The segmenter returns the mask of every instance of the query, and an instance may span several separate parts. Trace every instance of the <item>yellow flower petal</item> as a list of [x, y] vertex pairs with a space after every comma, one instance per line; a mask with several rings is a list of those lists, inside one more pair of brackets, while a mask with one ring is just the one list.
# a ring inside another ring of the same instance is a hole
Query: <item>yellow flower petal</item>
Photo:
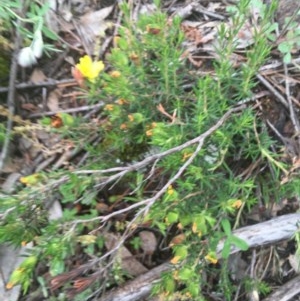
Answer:
[[131, 122], [135, 121], [134, 120], [134, 117], [131, 113], [130, 115], [129, 113], [128, 118], [130, 121]]
[[180, 261], [181, 257], [180, 256], [176, 256], [174, 257], [169, 261], [173, 264], [176, 264]]
[[121, 74], [120, 72], [115, 70], [116, 71], [112, 71], [110, 74], [112, 78], [118, 78], [122, 75]]
[[115, 102], [120, 105], [128, 104], [128, 101], [124, 100], [126, 99], [120, 98], [122, 99], [119, 99]]
[[174, 189], [173, 189], [172, 185], [170, 185], [167, 190], [167, 194], [170, 195], [172, 195], [174, 193]]
[[80, 63], [76, 64], [76, 68], [80, 71], [83, 76], [84, 77], [91, 81], [94, 81], [98, 76], [100, 72], [104, 69], [104, 65], [102, 61], [92, 61], [91, 57], [87, 55], [83, 56], [85, 57], [80, 58], [79, 62]]
[[110, 104], [107, 104], [104, 108], [104, 110], [111, 111], [114, 109], [114, 105]]
[[39, 174], [33, 174], [28, 176], [22, 177], [18, 180], [21, 182], [21, 183], [26, 185], [27, 186], [32, 186], [36, 184], [41, 181], [42, 178], [41, 177]]
[[234, 201], [234, 203], [232, 205], [233, 208], [239, 209], [242, 205], [242, 201], [241, 200], [238, 200]]
[[6, 289], [9, 290], [13, 288], [15, 284], [16, 283], [8, 282], [6, 285]]
[[209, 254], [205, 256], [205, 259], [209, 262], [213, 264], [216, 264], [218, 261], [218, 259], [214, 257]]
[[195, 233], [197, 232], [197, 224], [194, 222], [192, 226], [192, 232]]

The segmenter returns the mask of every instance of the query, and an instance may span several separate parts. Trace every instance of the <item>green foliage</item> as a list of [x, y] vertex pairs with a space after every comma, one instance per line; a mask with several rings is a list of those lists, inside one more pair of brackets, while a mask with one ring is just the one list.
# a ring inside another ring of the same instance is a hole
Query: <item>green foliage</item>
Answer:
[[299, 36], [300, 38], [300, 32], [298, 24], [298, 22], [294, 21], [289, 18], [288, 17], [285, 21], [286, 27], [287, 32], [285, 38], [279, 41], [278, 42], [278, 50], [282, 53], [283, 57], [283, 61], [286, 63], [291, 63], [292, 59], [292, 54], [295, 53], [296, 49], [298, 49], [300, 45]]
[[6, 131], [5, 130], [5, 126], [2, 124], [0, 124], [0, 146], [2, 146], [5, 140]]
[[260, 295], [265, 296], [269, 293], [271, 292], [271, 288], [266, 282], [262, 281], [255, 281], [257, 280], [247, 278], [246, 280], [245, 278], [245, 288], [246, 292], [250, 293], [254, 291], [255, 291]]
[[241, 250], [245, 251], [249, 248], [248, 247], [247, 243], [238, 237], [231, 234], [231, 227], [229, 222], [227, 219], [223, 219], [221, 222], [221, 224], [225, 233], [226, 237], [224, 244], [224, 246], [222, 252], [222, 258], [227, 259], [229, 259], [228, 258], [230, 254], [230, 249], [232, 244], [234, 245]]
[[[86, 91], [90, 104], [105, 98], [106, 104], [101, 114], [103, 121], [95, 126], [84, 124], [68, 115], [62, 116], [64, 127], [55, 131], [79, 144], [84, 144], [91, 156], [81, 170], [48, 173], [45, 177], [35, 178], [35, 183], [24, 188], [15, 196], [5, 196], [0, 204], [2, 218], [0, 226], [0, 242], [8, 242], [18, 245], [25, 241], [34, 241], [33, 255], [48, 266], [51, 275], [56, 276], [68, 270], [66, 263], [75, 256], [78, 245], [83, 256], [108, 260], [105, 252], [110, 252], [100, 231], [114, 231], [127, 237], [129, 245], [136, 251], [140, 249], [142, 242], [138, 237], [128, 235], [139, 222], [147, 222], [167, 237], [173, 232], [183, 235], [183, 240], [170, 244], [173, 254], [174, 270], [164, 275], [154, 290], [170, 300], [175, 296], [182, 300], [204, 300], [202, 274], [212, 272], [221, 257], [224, 263], [221, 270], [219, 290], [228, 301], [234, 290], [226, 266], [232, 244], [242, 250], [247, 250], [247, 244], [232, 233], [232, 229], [239, 224], [242, 211], [250, 209], [257, 201], [256, 190], [259, 186], [265, 196], [280, 198], [280, 193], [291, 196], [299, 192], [299, 180], [291, 180], [279, 191], [281, 173], [287, 173], [287, 167], [271, 150], [272, 141], [251, 107], [237, 107], [238, 102], [251, 95], [255, 86], [255, 74], [270, 54], [270, 46], [265, 38], [274, 28], [270, 20], [274, 7], [269, 8], [258, 1], [241, 0], [232, 11], [232, 27], [220, 26], [216, 48], [217, 56], [213, 61], [213, 75], [194, 76], [185, 58], [183, 45], [184, 35], [180, 26], [181, 20], [176, 17], [170, 20], [165, 13], [157, 11], [152, 14], [140, 15], [136, 25], [131, 22], [129, 3], [122, 3], [124, 21], [106, 62], [108, 71], [92, 81], [86, 81]], [[249, 14], [250, 5], [260, 5], [263, 13], [262, 23], [253, 36], [253, 43], [246, 49], [244, 64], [234, 65], [232, 58], [237, 46], [237, 37]], [[134, 218], [130, 214], [120, 221], [104, 216], [99, 216], [99, 201], [104, 198], [107, 212], [121, 204], [124, 210], [133, 204], [136, 210]], [[107, 274], [108, 286], [125, 282], [127, 275], [122, 269], [121, 259], [116, 256]], [[53, 200], [59, 200], [64, 206], [63, 218], [51, 222], [47, 216], [47, 201], [51, 190]], [[265, 167], [263, 177], [253, 173], [246, 178], [234, 168], [235, 162], [246, 167], [257, 161]], [[101, 143], [96, 146], [89, 145], [86, 137], [90, 132], [101, 136]], [[215, 131], [211, 130], [232, 107], [237, 109]], [[147, 159], [149, 164], [134, 165], [127, 174], [122, 173], [129, 165]], [[221, 238], [226, 240], [221, 254], [217, 254], [216, 247]], [[171, 152], [170, 150], [196, 138], [203, 139]], [[193, 87], [189, 92], [184, 89], [184, 82], [191, 82]], [[28, 277], [22, 282], [24, 290], [28, 290]], [[32, 9], [39, 16], [43, 11]], [[48, 124], [50, 120], [43, 119], [41, 123]], [[154, 160], [150, 161], [151, 156], [157, 156], [154, 164]], [[28, 275], [32, 275], [32, 269], [28, 269]], [[120, 172], [120, 178], [114, 172]], [[266, 291], [262, 284], [261, 291]]]

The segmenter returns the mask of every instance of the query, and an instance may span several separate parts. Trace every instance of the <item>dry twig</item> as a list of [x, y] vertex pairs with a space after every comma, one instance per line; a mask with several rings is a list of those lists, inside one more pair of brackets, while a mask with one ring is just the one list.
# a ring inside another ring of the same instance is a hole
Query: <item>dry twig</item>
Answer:
[[[17, 29], [16, 34], [14, 49], [10, 71], [9, 86], [8, 91], [7, 102], [9, 113], [9, 115], [7, 121], [5, 141], [4, 142], [0, 157], [0, 175], [4, 164], [4, 162], [6, 158], [8, 152], [10, 140], [10, 136], [12, 128], [13, 122], [12, 118], [14, 114], [15, 110], [15, 84], [17, 73], [17, 58], [19, 51], [21, 40], [20, 32]], [[20, 27], [20, 22], [18, 19], [18, 24]]]

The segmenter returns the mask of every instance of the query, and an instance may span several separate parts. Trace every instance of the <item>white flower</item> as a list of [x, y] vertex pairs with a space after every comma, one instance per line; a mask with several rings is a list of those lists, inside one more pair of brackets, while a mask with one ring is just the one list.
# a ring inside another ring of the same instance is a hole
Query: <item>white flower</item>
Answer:
[[36, 63], [37, 63], [36, 57], [35, 56], [33, 52], [31, 47], [26, 47], [21, 49], [18, 55], [18, 64], [23, 67], [28, 67]]
[[37, 58], [39, 58], [42, 56], [43, 50], [44, 45], [41, 31], [37, 30], [34, 35], [33, 41], [29, 47], [22, 48], [19, 53], [18, 58], [18, 62], [20, 66], [25, 67], [29, 67], [37, 63]]
[[42, 34], [40, 30], [39, 30], [35, 32], [34, 37], [34, 38], [30, 47], [31, 47], [35, 57], [38, 58], [40, 58], [42, 56], [43, 50], [43, 45], [44, 47], [43, 41]]

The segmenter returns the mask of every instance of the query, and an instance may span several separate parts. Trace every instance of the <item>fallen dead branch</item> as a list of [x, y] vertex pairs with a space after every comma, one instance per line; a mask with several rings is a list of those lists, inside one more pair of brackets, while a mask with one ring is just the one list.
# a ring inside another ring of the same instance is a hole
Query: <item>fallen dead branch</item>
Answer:
[[124, 286], [110, 292], [99, 298], [97, 301], [120, 301], [118, 300], [127, 301], [134, 301], [141, 300], [146, 297], [150, 295], [151, 291], [152, 284], [160, 278], [163, 273], [171, 269], [171, 265], [166, 263], [157, 267], [129, 282]]
[[[247, 226], [233, 231], [233, 234], [247, 242], [250, 248], [265, 246], [277, 243], [281, 241], [290, 239], [298, 229], [297, 225], [300, 220], [300, 213], [296, 213], [277, 217], [268, 221], [259, 223], [255, 225]], [[151, 288], [154, 283], [159, 280], [163, 272], [169, 271], [172, 269], [172, 265], [166, 263], [159, 266], [129, 282], [124, 286], [110, 292], [97, 300], [100, 301], [116, 301], [120, 300], [125, 301], [135, 301], [147, 297], [151, 292]], [[269, 297], [263, 300], [265, 301], [278, 300], [289, 300], [294, 296], [300, 292], [299, 281], [300, 277], [298, 276], [281, 287]], [[218, 259], [221, 259], [221, 253], [224, 243], [222, 240], [217, 247], [217, 255]], [[233, 246], [231, 249], [231, 254], [239, 253], [239, 249]]]
[[[298, 224], [300, 220], [300, 213], [296, 213], [294, 214], [289, 214], [274, 218], [265, 222], [249, 226], [243, 227], [232, 232], [237, 236], [248, 244], [250, 248], [274, 244], [284, 240], [288, 240], [294, 235], [298, 228]], [[225, 242], [221, 241], [217, 247], [217, 253], [219, 258]], [[239, 248], [232, 246], [231, 250], [231, 254], [239, 252]]]
[[[14, 88], [18, 90], [31, 88], [46, 87], [56, 86], [68, 84], [77, 85], [76, 81], [73, 79], [65, 79], [61, 80], [49, 79], [46, 81], [35, 83], [28, 82], [17, 84], [14, 85]], [[0, 93], [5, 93], [9, 91], [9, 87], [0, 87]]]
[[299, 287], [300, 276], [297, 276], [297, 277], [282, 285], [275, 291], [266, 298], [262, 300], [265, 301], [272, 301], [276, 300], [285, 301], [292, 300], [293, 297], [300, 293], [300, 285]]

